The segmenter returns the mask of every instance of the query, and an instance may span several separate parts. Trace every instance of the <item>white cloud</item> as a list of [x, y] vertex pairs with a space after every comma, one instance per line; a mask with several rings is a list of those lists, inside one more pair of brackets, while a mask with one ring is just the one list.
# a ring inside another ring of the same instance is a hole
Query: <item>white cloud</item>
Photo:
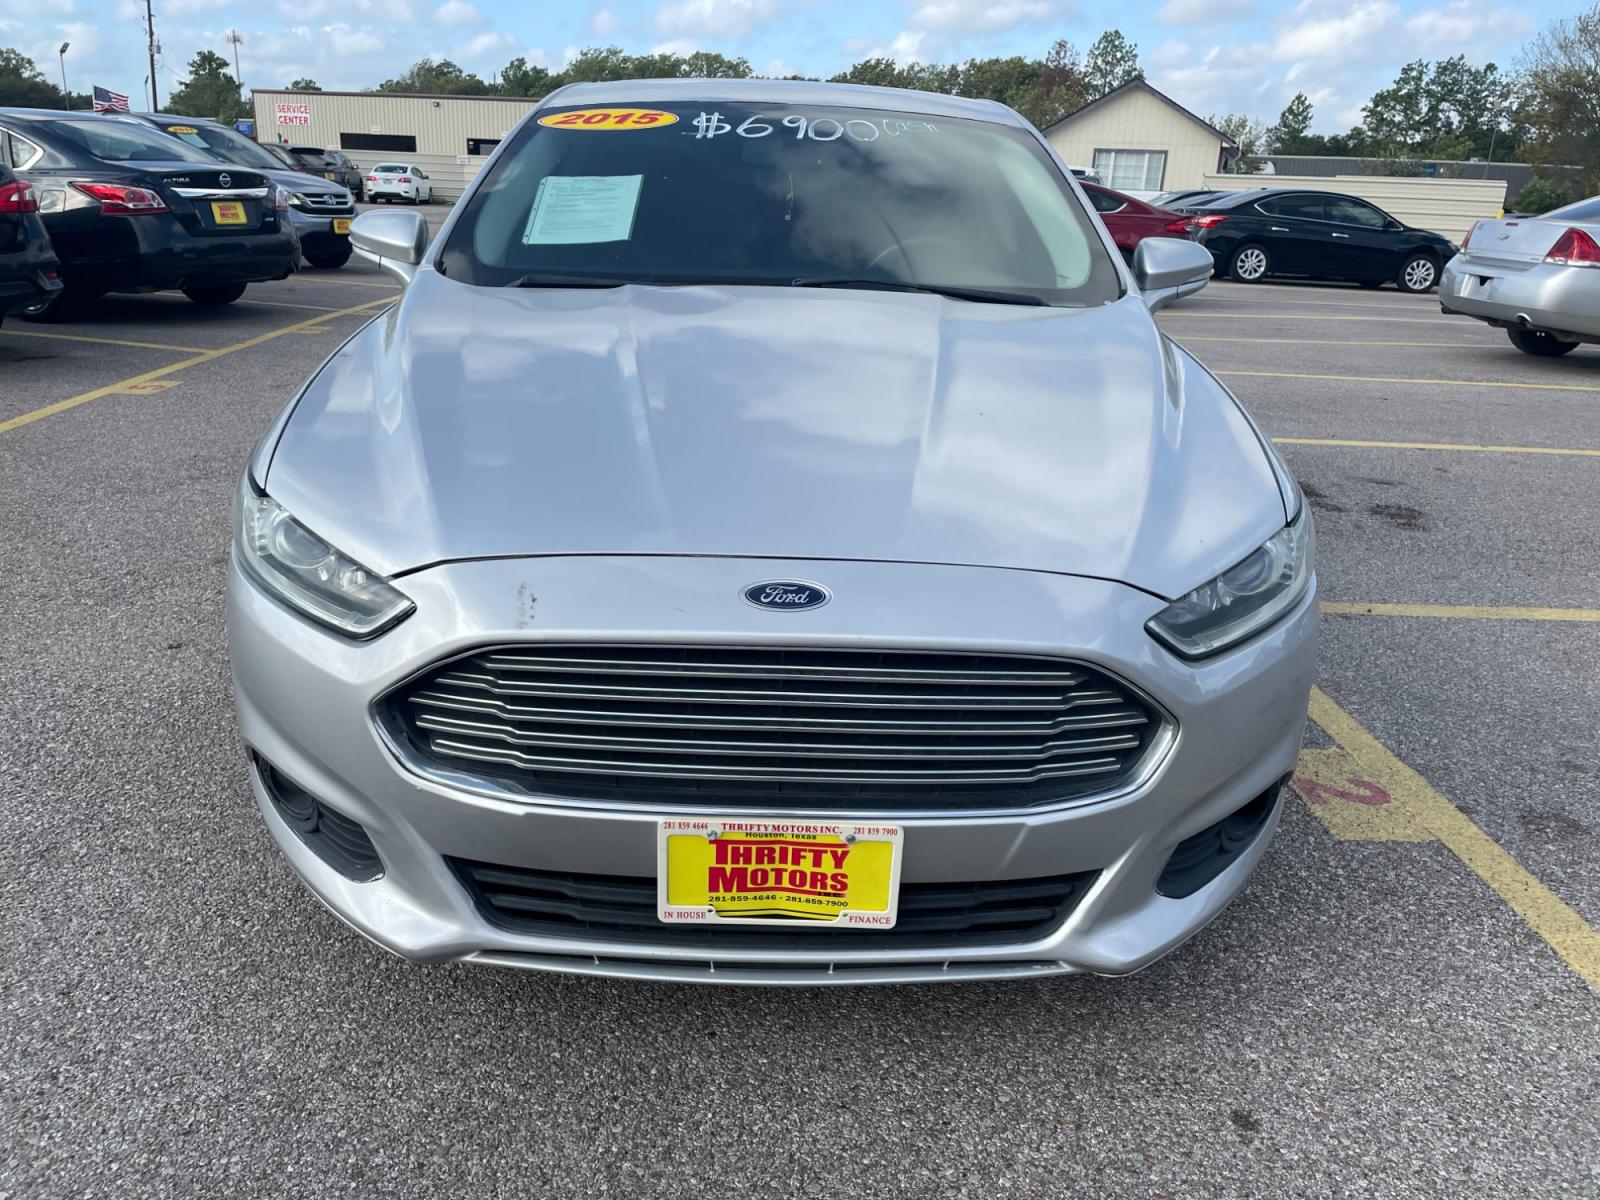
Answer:
[[655, 27], [663, 33], [680, 37], [701, 36], [719, 38], [740, 38], [792, 11], [795, 6], [786, 4], [779, 0], [674, 0], [658, 8], [654, 18]]
[[911, 13], [908, 28], [944, 33], [993, 33], [1005, 31], [1025, 23], [1042, 21], [1054, 15], [1060, 6], [1052, 0], [928, 0]]
[[1350, 6], [1335, 6], [1327, 9], [1327, 15], [1321, 15], [1324, 6], [1313, 0], [1303, 0], [1281, 24], [1269, 51], [1271, 57], [1278, 60], [1354, 58], [1367, 42], [1390, 28], [1398, 14], [1398, 8], [1387, 0], [1370, 0]]
[[611, 38], [621, 31], [623, 23], [613, 9], [603, 8], [594, 13], [589, 24], [591, 33], [595, 36], [601, 38]]
[[480, 59], [496, 52], [506, 55], [517, 47], [517, 39], [508, 33], [492, 30], [487, 30], [472, 37], [455, 51], [456, 56], [467, 60]]
[[482, 13], [472, 4], [462, 0], [447, 0], [434, 11], [433, 18], [435, 22], [443, 26], [454, 27], [482, 24], [484, 20]]
[[655, 43], [650, 46], [648, 53], [662, 55], [668, 54], [682, 56], [687, 56], [699, 51], [702, 47], [694, 38], [676, 38]]
[[322, 28], [335, 55], [345, 57], [378, 53], [385, 48], [385, 41], [369, 28], [356, 29], [342, 23], [334, 23]]
[[1497, 6], [1484, 0], [1452, 0], [1441, 7], [1419, 11], [1405, 22], [1406, 30], [1429, 47], [1430, 57], [1444, 57], [1443, 51], [1477, 45], [1493, 50], [1506, 48], [1525, 39], [1534, 32], [1537, 25], [1520, 10]]
[[780, 58], [769, 61], [760, 73], [764, 76], [771, 78], [785, 78], [789, 76], [803, 74], [796, 66], [786, 60]]
[[1219, 24], [1243, 19], [1254, 14], [1256, 0], [1168, 0], [1156, 13], [1156, 20], [1163, 24], [1175, 27], [1194, 27], [1203, 26], [1213, 29]]

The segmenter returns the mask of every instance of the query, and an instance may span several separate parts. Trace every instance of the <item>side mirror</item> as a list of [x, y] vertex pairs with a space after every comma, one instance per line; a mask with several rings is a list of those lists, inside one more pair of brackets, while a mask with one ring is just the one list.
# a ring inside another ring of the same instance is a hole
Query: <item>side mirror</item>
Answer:
[[1196, 293], [1204, 287], [1213, 273], [1216, 265], [1209, 250], [1197, 243], [1177, 238], [1151, 237], [1141, 241], [1135, 251], [1132, 268], [1136, 283], [1149, 310], [1154, 312], [1180, 298]]
[[352, 222], [349, 235], [354, 252], [373, 263], [405, 285], [411, 282], [426, 252], [429, 236], [426, 220], [420, 213], [403, 211], [374, 211], [361, 214]]

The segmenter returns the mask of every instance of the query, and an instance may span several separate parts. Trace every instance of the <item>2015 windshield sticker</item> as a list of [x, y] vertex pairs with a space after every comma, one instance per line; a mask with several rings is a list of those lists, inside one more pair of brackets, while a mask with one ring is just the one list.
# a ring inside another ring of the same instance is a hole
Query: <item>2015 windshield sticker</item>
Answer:
[[601, 177], [591, 176], [548, 176], [540, 181], [522, 238], [524, 245], [554, 245], [591, 244], [629, 240], [643, 181], [643, 175]]
[[929, 121], [905, 118], [852, 118], [841, 120], [831, 116], [808, 116], [796, 113], [777, 118], [765, 115], [752, 115], [734, 126], [719, 112], [701, 112], [690, 122], [695, 128], [694, 140], [711, 139], [730, 132], [745, 138], [759, 138], [792, 131], [794, 138], [825, 142], [846, 138], [860, 142], [871, 142], [883, 137], [894, 137], [912, 133], [940, 133], [938, 127]]
[[588, 131], [623, 131], [659, 128], [677, 123], [679, 118], [676, 114], [661, 110], [629, 108], [606, 108], [577, 110], [549, 114], [538, 119], [538, 125], [567, 130]]

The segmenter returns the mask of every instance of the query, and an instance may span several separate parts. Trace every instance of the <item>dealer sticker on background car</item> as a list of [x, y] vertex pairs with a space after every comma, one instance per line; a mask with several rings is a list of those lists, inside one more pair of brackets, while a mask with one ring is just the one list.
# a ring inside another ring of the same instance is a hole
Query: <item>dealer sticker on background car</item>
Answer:
[[667, 924], [733, 922], [744, 924], [892, 928], [896, 922], [902, 830], [896, 825], [801, 821], [691, 818], [662, 820], [658, 824], [658, 917]]

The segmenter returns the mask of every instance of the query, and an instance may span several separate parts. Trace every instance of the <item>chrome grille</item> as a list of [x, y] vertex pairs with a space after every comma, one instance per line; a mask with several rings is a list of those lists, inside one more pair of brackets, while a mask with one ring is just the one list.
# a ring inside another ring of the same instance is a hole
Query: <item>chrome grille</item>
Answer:
[[652, 804], [733, 804], [803, 808], [937, 809], [1037, 805], [1114, 788], [1132, 776], [1161, 727], [1160, 716], [1130, 689], [1091, 667], [1058, 660], [1008, 655], [771, 647], [678, 647], [623, 645], [532, 645], [489, 649], [443, 664], [393, 693], [382, 709], [388, 730], [423, 765], [455, 775], [483, 776], [525, 793]]
[[305, 209], [323, 214], [337, 215], [354, 213], [354, 205], [352, 200], [346, 196], [335, 193], [301, 193]]

